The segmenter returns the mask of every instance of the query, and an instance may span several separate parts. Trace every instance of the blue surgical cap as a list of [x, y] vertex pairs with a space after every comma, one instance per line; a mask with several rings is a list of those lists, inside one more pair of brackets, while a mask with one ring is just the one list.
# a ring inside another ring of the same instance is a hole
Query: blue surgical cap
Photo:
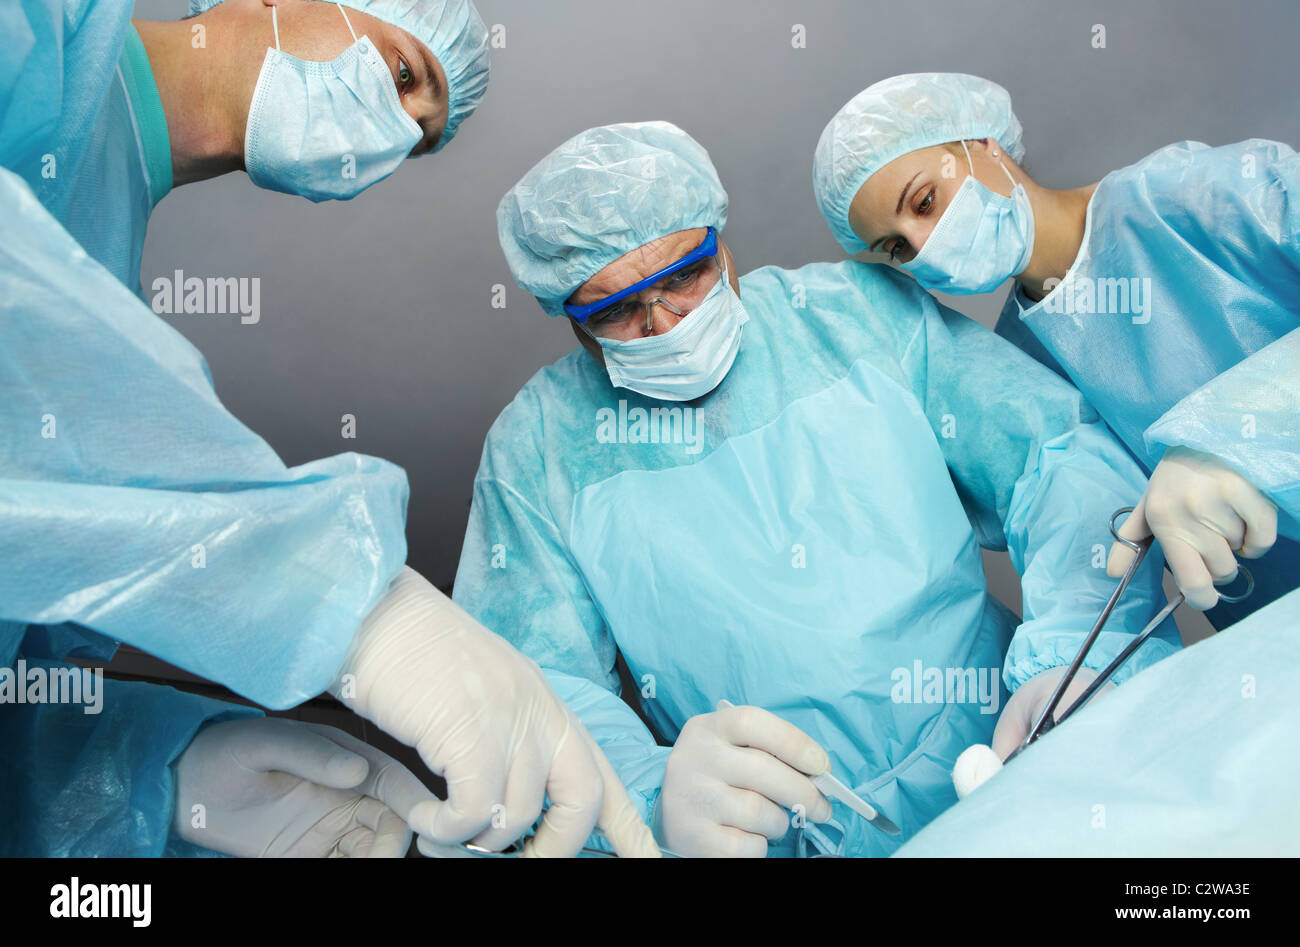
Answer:
[[994, 82], [970, 75], [950, 73], [923, 73], [896, 76], [876, 83], [854, 97], [832, 118], [819, 139], [814, 158], [814, 187], [818, 205], [839, 244], [852, 254], [868, 248], [853, 231], [848, 220], [851, 202], [870, 176], [898, 157], [923, 148], [956, 141], [989, 138], [996, 140], [1013, 160], [1019, 162], [1024, 154], [1021, 124], [1013, 113], [1009, 93]]
[[[488, 30], [471, 0], [338, 0], [342, 5], [374, 17], [408, 32], [426, 45], [441, 65], [446, 75], [448, 87], [448, 116], [446, 126], [434, 150], [439, 151], [454, 137], [460, 125], [476, 109], [486, 90], [489, 75]], [[217, 5], [222, 0], [189, 0], [190, 15], [201, 13]]]
[[720, 231], [726, 222], [727, 196], [705, 148], [670, 122], [647, 122], [604, 126], [585, 131], [564, 143], [533, 167], [503, 198], [497, 209], [498, 233], [505, 257], [518, 284], [536, 297], [548, 315], [564, 316], [563, 303], [588, 279], [627, 252], [675, 232], [711, 226]]

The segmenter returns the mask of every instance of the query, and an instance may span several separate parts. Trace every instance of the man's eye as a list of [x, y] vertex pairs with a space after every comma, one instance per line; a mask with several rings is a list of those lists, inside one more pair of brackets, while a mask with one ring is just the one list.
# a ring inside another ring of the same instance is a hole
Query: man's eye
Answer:
[[413, 75], [411, 70], [407, 64], [399, 58], [399, 64], [398, 75], [399, 81], [403, 86], [408, 84], [413, 80]]
[[699, 276], [699, 268], [693, 267], [674, 274], [670, 277], [670, 285], [674, 288], [682, 288], [690, 285]]
[[897, 261], [899, 252], [900, 252], [903, 246], [902, 241], [896, 241], [889, 247], [889, 257], [891, 261]]
[[591, 323], [610, 324], [617, 324], [626, 320], [632, 311], [628, 303], [620, 302], [601, 310], [591, 319]]

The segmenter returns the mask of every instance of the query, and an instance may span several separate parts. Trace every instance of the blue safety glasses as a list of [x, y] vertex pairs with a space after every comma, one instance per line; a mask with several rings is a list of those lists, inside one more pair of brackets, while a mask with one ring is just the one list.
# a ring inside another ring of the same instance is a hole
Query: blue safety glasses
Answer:
[[565, 302], [564, 307], [566, 313], [580, 323], [585, 323], [590, 317], [628, 297], [643, 291], [671, 275], [703, 259], [716, 255], [718, 248], [717, 234], [713, 227], [709, 227], [705, 238], [699, 246], [684, 257], [646, 278], [602, 300], [587, 305], [575, 305]]

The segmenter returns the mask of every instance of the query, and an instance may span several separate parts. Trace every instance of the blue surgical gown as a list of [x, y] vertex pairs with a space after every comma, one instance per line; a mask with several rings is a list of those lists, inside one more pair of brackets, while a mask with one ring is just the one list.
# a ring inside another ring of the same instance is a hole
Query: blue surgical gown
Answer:
[[[0, 633], [0, 667], [15, 668], [16, 659], [54, 661], [77, 655], [105, 662], [122, 640], [275, 709], [295, 705], [330, 686], [356, 630], [405, 559], [404, 523], [408, 484], [399, 467], [351, 453], [287, 469], [267, 444], [224, 411], [199, 352], [83, 251], [16, 176], [0, 168]], [[87, 716], [79, 705], [0, 704], [0, 746], [7, 762], [0, 780], [0, 805], [6, 813], [3, 854], [147, 855], [204, 853], [168, 835], [175, 789], [172, 764], [205, 722], [246, 714], [247, 709], [158, 686], [105, 681], [104, 713]]]
[[21, 0], [0, 10], [0, 34], [6, 38], [0, 49], [0, 165], [23, 177], [41, 202], [83, 248], [133, 291], [139, 292], [141, 258], [149, 214], [172, 186], [171, 156], [165, 116], [144, 48], [131, 22], [132, 0]]
[[1295, 750], [1300, 714], [1294, 693], [1300, 670], [1300, 590], [1288, 594], [1228, 629], [1139, 674], [1114, 693], [1096, 701], [1041, 740], [938, 819], [898, 852], [900, 856], [930, 857], [1033, 856], [1158, 857], [1299, 856], [1300, 852], [1300, 808], [1295, 800], [1300, 771]]
[[31, 625], [73, 624], [131, 644], [274, 709], [294, 706], [330, 686], [355, 632], [405, 560], [406, 477], [401, 469], [374, 458], [347, 453], [291, 468], [220, 404], [200, 353], [78, 246], [14, 175], [0, 170], [0, 441], [0, 619]]
[[[581, 350], [536, 373], [494, 423], [482, 454], [454, 596], [466, 610], [538, 662], [596, 739], [648, 818], [658, 797], [669, 747], [689, 716], [711, 712], [719, 698], [762, 707], [800, 727], [829, 752], [835, 772], [899, 823], [905, 840], [955, 800], [950, 771], [961, 749], [989, 739], [1008, 692], [1039, 672], [1069, 662], [1113, 587], [1104, 570], [1110, 514], [1140, 496], [1145, 482], [1137, 467], [1070, 386], [976, 323], [938, 305], [908, 277], [865, 263], [757, 269], [741, 281], [741, 298], [750, 316], [734, 367], [715, 391], [683, 406], [612, 388], [605, 371]], [[1150, 617], [1159, 591], [1159, 562], [1150, 562], [1089, 656], [1088, 666], [1102, 667]], [[1007, 548], [1023, 580], [1023, 623], [988, 595], [979, 546]], [[900, 843], [836, 807], [844, 851], [856, 855], [886, 855]], [[615, 655], [622, 653], [654, 733], [620, 697]], [[1176, 650], [1174, 631], [1140, 649], [1131, 672]]]
[[1016, 287], [1007, 300], [995, 330], [1072, 381], [1149, 473], [1169, 446], [1183, 446], [1219, 456], [1269, 496], [1279, 508], [1279, 543], [1264, 557], [1248, 564], [1257, 584], [1252, 597], [1237, 605], [1222, 603], [1207, 615], [1221, 628], [1300, 585], [1300, 198], [1300, 154], [1278, 142], [1252, 140], [1216, 149], [1193, 141], [1171, 145], [1102, 179], [1089, 203], [1083, 245], [1064, 282], [1037, 304]]
[[[0, 806], [4, 813], [0, 834], [0, 857], [129, 857], [212, 854], [170, 834], [175, 794], [174, 764], [202, 725], [261, 713], [253, 709], [178, 691], [170, 687], [103, 679], [100, 712], [87, 714], [87, 703], [10, 703], [0, 706], [0, 743], [5, 763], [0, 769]], [[0, 666], [12, 671], [71, 667], [50, 657], [54, 655], [102, 661], [110, 652], [69, 626], [26, 630], [21, 624], [0, 621]]]
[[[263, 441], [223, 410], [200, 353], [122, 288], [137, 291], [148, 214], [171, 187], [171, 158], [165, 119], [144, 48], [130, 22], [131, 0], [23, 0], [0, 10], [0, 371], [0, 658], [54, 660], [78, 653], [107, 661], [119, 638], [273, 708], [292, 706], [329, 686], [358, 625], [404, 560], [405, 475], [384, 461], [348, 453], [289, 470]], [[147, 855], [201, 852], [169, 837], [173, 762], [203, 722], [250, 711], [157, 686], [106, 681], [105, 713], [97, 717], [63, 705], [0, 707], [0, 746], [11, 763], [0, 786], [9, 854]]]
[[0, 553], [24, 564], [0, 574], [0, 618], [40, 625], [73, 622], [131, 643], [273, 708], [291, 706], [327, 687], [359, 622], [405, 559], [404, 522], [407, 487], [402, 470], [373, 458], [348, 453], [288, 470], [268, 445], [221, 407], [200, 353], [110, 279], [136, 291], [147, 215], [172, 183], [166, 123], [144, 49], [131, 23], [131, 0], [24, 0], [0, 9], [0, 164], [14, 172], [0, 170], [0, 288], [5, 320], [0, 325], [0, 519]]

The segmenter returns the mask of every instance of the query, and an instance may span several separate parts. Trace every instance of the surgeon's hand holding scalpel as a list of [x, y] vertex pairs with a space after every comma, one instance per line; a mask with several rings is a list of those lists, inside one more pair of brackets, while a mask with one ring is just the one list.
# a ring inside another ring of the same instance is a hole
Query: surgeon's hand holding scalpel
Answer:
[[428, 767], [446, 779], [449, 799], [417, 803], [410, 815], [411, 828], [435, 842], [451, 846], [466, 841], [490, 850], [504, 849], [534, 826], [547, 794], [552, 802], [524, 852], [525, 856], [562, 857], [576, 855], [595, 826], [600, 829], [619, 855], [657, 857], [657, 846], [611, 766], [576, 717], [553, 692], [537, 665], [477, 622], [408, 566], [364, 622], [330, 691], [344, 703], [394, 737], [417, 748]]
[[[1212, 608], [1220, 597], [1214, 586], [1231, 581], [1238, 574], [1235, 554], [1245, 558], [1259, 558], [1273, 546], [1277, 537], [1277, 509], [1258, 489], [1215, 456], [1181, 447], [1169, 447], [1153, 472], [1141, 501], [1119, 530], [1120, 538], [1136, 541], [1154, 535], [1188, 605], [1201, 611]], [[1114, 578], [1124, 574], [1135, 553], [1118, 541], [1111, 547], [1107, 573]]]
[[808, 819], [823, 823], [832, 817], [832, 806], [808, 777], [830, 771], [830, 761], [824, 749], [800, 729], [759, 707], [734, 706], [722, 700], [714, 713], [696, 715], [687, 720], [668, 759], [663, 786], [656, 813], [659, 837], [667, 849], [686, 857], [766, 857], [768, 840], [780, 839], [791, 825], [786, 811], [800, 806]]

